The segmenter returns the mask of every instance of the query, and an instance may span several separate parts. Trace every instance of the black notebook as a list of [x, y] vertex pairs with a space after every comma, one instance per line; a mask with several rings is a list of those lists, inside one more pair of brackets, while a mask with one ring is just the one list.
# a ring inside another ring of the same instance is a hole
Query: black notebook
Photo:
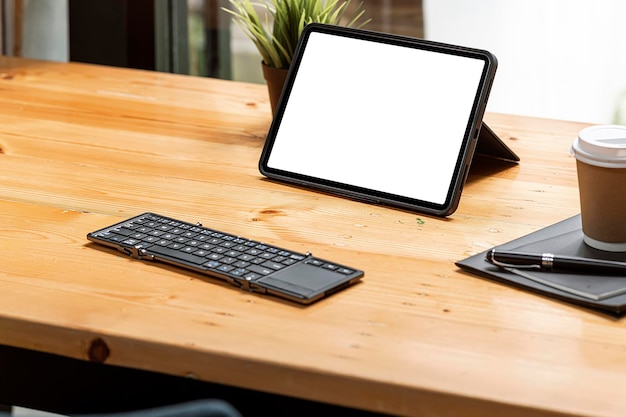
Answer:
[[[588, 273], [531, 271], [516, 269], [505, 270], [486, 261], [485, 256], [488, 250], [455, 263], [464, 270], [491, 279], [587, 307], [618, 313], [626, 312], [626, 276], [612, 275], [597, 275]], [[564, 255], [626, 262], [626, 253], [614, 253], [597, 250], [584, 243], [580, 215], [570, 218], [499, 246], [498, 249], [523, 252], [540, 253], [548, 252], [557, 255]]]

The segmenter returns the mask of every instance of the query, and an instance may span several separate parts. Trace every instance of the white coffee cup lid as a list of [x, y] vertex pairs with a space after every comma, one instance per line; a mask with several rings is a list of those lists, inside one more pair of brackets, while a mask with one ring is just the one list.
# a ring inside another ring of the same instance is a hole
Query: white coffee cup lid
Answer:
[[577, 139], [575, 139], [571, 147], [571, 153], [580, 161], [592, 165], [613, 168], [626, 168], [626, 126], [614, 125], [598, 125], [585, 128], [580, 131]]

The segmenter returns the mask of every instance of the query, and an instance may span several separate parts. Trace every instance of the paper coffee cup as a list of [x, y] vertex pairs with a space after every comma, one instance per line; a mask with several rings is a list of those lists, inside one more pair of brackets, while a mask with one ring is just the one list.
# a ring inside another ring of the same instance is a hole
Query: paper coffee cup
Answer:
[[626, 252], [626, 126], [612, 125], [600, 125], [586, 128], [580, 131], [578, 137], [572, 144], [571, 151], [576, 158], [580, 199], [583, 236], [585, 243], [594, 248], [606, 251], [617, 252]]

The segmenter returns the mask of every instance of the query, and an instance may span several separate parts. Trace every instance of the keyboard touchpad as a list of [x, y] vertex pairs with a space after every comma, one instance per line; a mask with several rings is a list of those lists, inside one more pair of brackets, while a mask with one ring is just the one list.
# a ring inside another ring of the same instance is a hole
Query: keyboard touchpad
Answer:
[[301, 263], [274, 273], [271, 277], [265, 277], [258, 280], [258, 282], [278, 288], [291, 290], [298, 293], [306, 293], [322, 291], [327, 288], [331, 288], [347, 279], [345, 275], [316, 266], [309, 265], [305, 263]]

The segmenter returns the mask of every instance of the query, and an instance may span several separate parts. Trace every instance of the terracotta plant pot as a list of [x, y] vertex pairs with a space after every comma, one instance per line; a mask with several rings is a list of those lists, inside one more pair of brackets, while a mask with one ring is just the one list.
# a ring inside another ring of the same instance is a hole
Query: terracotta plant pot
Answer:
[[263, 75], [267, 83], [270, 100], [272, 115], [274, 115], [277, 107], [278, 103], [286, 78], [289, 69], [276, 68], [270, 67], [262, 63]]

